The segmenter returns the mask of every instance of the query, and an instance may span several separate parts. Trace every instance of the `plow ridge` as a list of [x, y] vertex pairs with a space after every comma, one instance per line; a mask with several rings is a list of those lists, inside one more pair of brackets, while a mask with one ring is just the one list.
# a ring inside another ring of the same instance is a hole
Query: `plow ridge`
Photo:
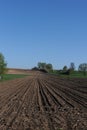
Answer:
[[58, 77], [41, 73], [36, 72], [36, 75], [35, 73], [28, 77], [28, 76], [24, 78], [20, 79], [16, 79], [11, 81], [7, 81], [2, 83], [0, 83], [0, 130], [60, 130], [58, 129], [65, 130], [87, 130], [87, 86], [87, 79], [79, 79], [75, 80], [71, 79], [58, 78]]

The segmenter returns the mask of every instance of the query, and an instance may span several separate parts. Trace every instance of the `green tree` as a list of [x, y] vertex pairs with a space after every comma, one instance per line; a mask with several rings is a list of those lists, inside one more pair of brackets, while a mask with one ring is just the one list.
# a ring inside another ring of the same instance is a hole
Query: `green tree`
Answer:
[[37, 65], [40, 70], [43, 69], [49, 72], [53, 70], [53, 68], [52, 64], [49, 63], [49, 64], [42, 62], [38, 62], [38, 65]]
[[42, 62], [38, 62], [38, 68], [41, 69], [45, 69], [46, 67], [46, 63]]
[[87, 69], [87, 63], [83, 63], [79, 65], [78, 70], [82, 72], [83, 72], [84, 76], [86, 75]]
[[38, 65], [39, 70], [41, 66], [41, 62], [38, 62], [37, 67]]
[[52, 64], [48, 63], [50, 64], [46, 64], [46, 68], [48, 71], [52, 71], [53, 69], [53, 68]]
[[2, 75], [4, 74], [6, 70], [7, 64], [5, 61], [5, 59], [2, 53], [0, 53], [0, 79], [2, 79]]
[[67, 71], [68, 69], [69, 68], [65, 65], [63, 68], [63, 71]]
[[42, 62], [44, 63], [41, 63], [41, 69], [46, 69], [46, 63]]

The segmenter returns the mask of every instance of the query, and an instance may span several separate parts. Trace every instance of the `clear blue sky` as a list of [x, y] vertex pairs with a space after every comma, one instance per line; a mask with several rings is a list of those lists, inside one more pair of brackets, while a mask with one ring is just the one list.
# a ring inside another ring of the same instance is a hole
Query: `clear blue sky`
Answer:
[[43, 62], [52, 63], [55, 69], [61, 69], [66, 64], [69, 68], [70, 62], [74, 62], [77, 67], [80, 63], [82, 63], [87, 62], [87, 0], [0, 0], [0, 52], [2, 52], [8, 64], [8, 67], [19, 68], [31, 68], [35, 66], [36, 66], [39, 61]]

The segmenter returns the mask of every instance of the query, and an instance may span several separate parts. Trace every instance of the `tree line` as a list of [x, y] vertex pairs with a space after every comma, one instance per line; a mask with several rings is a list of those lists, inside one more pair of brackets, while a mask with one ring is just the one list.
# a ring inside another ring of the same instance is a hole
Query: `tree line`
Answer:
[[[34, 67], [39, 70], [43, 70], [47, 72], [53, 72], [54, 70], [53, 65], [51, 63], [39, 62], [38, 61], [37, 67]], [[4, 56], [1, 52], [0, 55], [0, 79], [3, 78], [3, 75], [7, 69], [7, 64], [5, 60]], [[62, 70], [58, 70], [61, 74], [65, 74], [70, 75], [74, 70], [75, 72], [76, 67], [75, 69], [75, 65], [72, 61], [72, 63], [70, 63], [70, 67], [69, 68], [65, 65]], [[87, 71], [87, 63], [81, 63], [78, 67], [78, 71], [83, 73], [84, 77], [86, 75]]]
[[[42, 69], [47, 71], [48, 72], [52, 72], [56, 70], [54, 69], [52, 64], [51, 63], [39, 62], [38, 61], [37, 67], [39, 70], [43, 70]], [[76, 70], [75, 63], [71, 62], [70, 65], [69, 69], [66, 65], [65, 65], [62, 70], [57, 70], [60, 74], [64, 74], [69, 75], [75, 71]], [[84, 76], [86, 75], [87, 71], [87, 63], [81, 63], [78, 67], [78, 72], [82, 72]]]
[[[59, 70], [57, 71], [61, 73], [59, 74], [64, 74], [69, 75], [73, 72], [74, 72], [76, 68], [74, 63], [72, 62], [71, 61], [69, 69], [66, 65], [65, 65], [62, 70]], [[39, 70], [40, 69], [43, 69], [49, 72], [53, 72], [54, 71], [53, 66], [51, 63], [47, 63], [49, 64], [42, 62], [38, 62], [37, 66]], [[81, 63], [78, 67], [78, 71], [83, 73], [84, 77], [86, 75], [87, 71], [87, 63]]]
[[[72, 62], [71, 64], [70, 62], [70, 67], [69, 68], [65, 65], [62, 70], [59, 70], [61, 74], [65, 74], [69, 75], [76, 70], [75, 64]], [[78, 67], [78, 72], [82, 72], [85, 77], [87, 73], [87, 63], [81, 63]]]

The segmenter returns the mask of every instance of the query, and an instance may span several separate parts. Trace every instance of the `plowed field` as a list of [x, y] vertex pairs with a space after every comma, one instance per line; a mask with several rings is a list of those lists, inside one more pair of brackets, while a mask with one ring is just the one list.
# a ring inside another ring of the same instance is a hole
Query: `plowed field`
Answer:
[[59, 78], [55, 76], [48, 75], [46, 74], [36, 73], [31, 76], [19, 79], [17, 79], [0, 83], [0, 130], [87, 130], [87, 79], [67, 79]]

